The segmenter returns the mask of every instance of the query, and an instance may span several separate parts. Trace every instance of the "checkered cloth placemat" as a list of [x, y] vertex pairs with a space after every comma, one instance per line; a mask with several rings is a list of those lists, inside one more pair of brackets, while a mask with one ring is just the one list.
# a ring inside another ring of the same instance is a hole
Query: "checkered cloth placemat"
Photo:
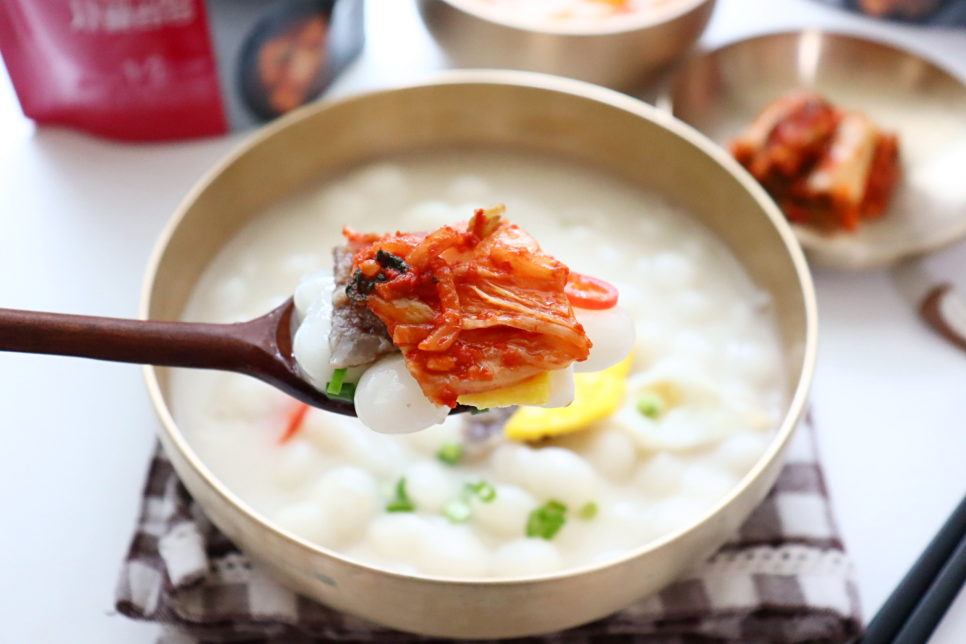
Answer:
[[[862, 627], [852, 567], [839, 538], [830, 509], [822, 471], [817, 461], [812, 431], [804, 426], [794, 439], [776, 485], [732, 540], [707, 562], [666, 589], [607, 618], [565, 632], [520, 640], [529, 644], [570, 643], [577, 644], [755, 644], [846, 643], [860, 635]], [[213, 527], [184, 488], [160, 447], [151, 463], [137, 530], [121, 572], [116, 598], [117, 610], [130, 617], [165, 624], [164, 643], [222, 642], [314, 644], [322, 641], [399, 643], [439, 641], [386, 629], [322, 606], [279, 586]]]

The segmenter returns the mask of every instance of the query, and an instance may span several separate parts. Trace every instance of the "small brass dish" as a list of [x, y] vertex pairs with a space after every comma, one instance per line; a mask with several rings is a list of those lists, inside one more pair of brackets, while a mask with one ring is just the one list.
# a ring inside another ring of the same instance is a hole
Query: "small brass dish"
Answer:
[[734, 43], [691, 59], [680, 71], [658, 104], [722, 145], [749, 123], [766, 103], [792, 88], [803, 87], [818, 91], [836, 105], [863, 112], [884, 129], [898, 134], [904, 175], [887, 212], [878, 219], [861, 223], [858, 231], [823, 234], [803, 225], [792, 226], [810, 260], [818, 265], [846, 269], [881, 269], [903, 258], [940, 249], [966, 237], [966, 85], [936, 65], [916, 55], [889, 45], [846, 35], [810, 30], [757, 37]]

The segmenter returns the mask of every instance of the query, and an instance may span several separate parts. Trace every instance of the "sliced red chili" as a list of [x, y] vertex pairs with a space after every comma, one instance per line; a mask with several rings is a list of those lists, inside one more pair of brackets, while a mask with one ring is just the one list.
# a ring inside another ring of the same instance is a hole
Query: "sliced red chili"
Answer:
[[617, 289], [612, 285], [600, 279], [571, 271], [565, 288], [565, 293], [572, 307], [593, 310], [604, 310], [616, 306], [619, 294]]
[[299, 406], [293, 410], [289, 417], [289, 421], [285, 432], [279, 440], [279, 444], [284, 444], [294, 437], [298, 432], [304, 420], [306, 415], [310, 408], [310, 406], [304, 403], [299, 403]]

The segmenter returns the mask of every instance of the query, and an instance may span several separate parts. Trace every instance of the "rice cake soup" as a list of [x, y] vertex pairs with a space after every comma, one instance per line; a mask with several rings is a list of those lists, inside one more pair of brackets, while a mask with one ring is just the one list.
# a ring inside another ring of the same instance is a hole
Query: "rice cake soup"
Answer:
[[674, 7], [681, 0], [459, 0], [452, 4], [461, 5], [510, 24], [525, 24], [535, 29], [563, 27], [571, 28], [605, 26], [616, 26], [625, 21], [646, 16], [656, 17]]
[[356, 419], [309, 409], [261, 381], [233, 373], [175, 370], [171, 379], [173, 415], [202, 462], [243, 501], [286, 531], [359, 562], [404, 573], [463, 578], [532, 576], [609, 560], [693, 523], [727, 495], [765, 452], [787, 408], [779, 340], [768, 294], [754, 286], [724, 244], [689, 216], [638, 187], [598, 171], [550, 158], [481, 150], [410, 155], [373, 164], [338, 177], [271, 208], [232, 239], [210, 265], [190, 298], [184, 320], [227, 323], [251, 319], [271, 310], [332, 266], [332, 248], [342, 243], [343, 225], [374, 232], [431, 230], [469, 218], [474, 209], [505, 202], [508, 216], [538, 240], [543, 250], [579, 272], [605, 279], [620, 290], [619, 303], [633, 315], [637, 336], [635, 350], [626, 361], [599, 373], [576, 374], [576, 402], [563, 409], [512, 408], [451, 416], [429, 429], [409, 435], [376, 434]]

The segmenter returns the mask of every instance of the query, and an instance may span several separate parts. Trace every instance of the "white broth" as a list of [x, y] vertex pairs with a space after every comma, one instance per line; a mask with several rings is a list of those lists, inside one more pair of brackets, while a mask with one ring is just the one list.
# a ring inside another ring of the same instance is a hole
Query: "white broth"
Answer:
[[[504, 438], [490, 414], [452, 416], [429, 429], [409, 435], [384, 435], [367, 430], [359, 420], [310, 409], [293, 439], [280, 441], [298, 403], [260, 381], [229, 373], [175, 370], [172, 380], [172, 412], [193, 449], [218, 478], [252, 508], [290, 532], [362, 562], [402, 572], [462, 578], [519, 576], [546, 573], [614, 558], [694, 522], [732, 490], [766, 450], [786, 409], [781, 352], [769, 296], [752, 284], [726, 246], [686, 214], [633, 185], [589, 168], [548, 158], [482, 150], [411, 155], [367, 165], [275, 205], [240, 232], [215, 259], [195, 288], [184, 317], [191, 321], [232, 322], [258, 317], [290, 297], [304, 276], [331, 266], [331, 248], [341, 243], [343, 225], [374, 232], [427, 231], [471, 217], [473, 209], [505, 202], [507, 219], [528, 231], [547, 252], [581, 273], [605, 279], [620, 289], [620, 305], [632, 315], [638, 336], [633, 361], [624, 381], [624, 397], [614, 397], [614, 412], [577, 432], [532, 443]], [[579, 381], [576, 404], [604, 405], [604, 395], [582, 401]], [[306, 308], [313, 295], [300, 296]]]

